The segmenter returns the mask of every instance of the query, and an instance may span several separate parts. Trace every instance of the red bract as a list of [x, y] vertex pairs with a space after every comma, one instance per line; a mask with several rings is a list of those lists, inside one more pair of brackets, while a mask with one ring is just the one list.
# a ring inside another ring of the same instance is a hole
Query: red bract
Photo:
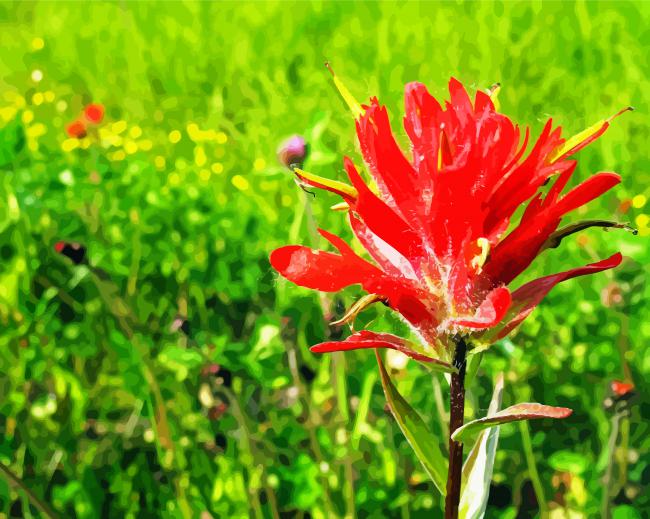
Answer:
[[104, 109], [103, 105], [96, 103], [90, 103], [84, 110], [84, 115], [86, 119], [90, 122], [94, 124], [99, 124], [103, 120], [104, 114]]
[[83, 121], [79, 120], [75, 120], [66, 126], [66, 131], [67, 135], [71, 138], [81, 139], [87, 135], [87, 130], [86, 126]]
[[634, 384], [626, 382], [620, 381], [612, 381], [611, 386], [612, 392], [618, 397], [622, 397], [626, 396], [631, 393], [634, 389]]
[[[523, 132], [508, 117], [498, 112], [489, 94], [479, 91], [472, 100], [463, 86], [455, 79], [449, 81], [450, 100], [441, 105], [420, 82], [406, 85], [404, 127], [410, 140], [411, 158], [407, 158], [395, 140], [386, 108], [373, 97], [367, 106], [358, 105], [342, 85], [336, 84], [355, 114], [360, 149], [372, 180], [366, 180], [347, 156], [343, 162], [350, 184], [327, 179], [296, 169], [296, 173], [302, 183], [337, 194], [344, 200], [352, 230], [373, 261], [361, 258], [339, 237], [320, 231], [339, 253], [326, 252], [296, 245], [279, 248], [270, 255], [271, 264], [281, 275], [301, 286], [332, 293], [357, 283], [401, 314], [422, 340], [421, 352], [411, 347], [409, 342], [386, 334], [356, 334], [340, 343], [314, 346], [314, 352], [374, 347], [398, 349], [419, 360], [428, 357], [449, 360], [450, 337], [470, 334], [473, 341], [488, 344], [517, 326], [558, 282], [611, 268], [621, 263], [620, 253], [595, 263], [538, 279], [512, 292], [507, 286], [521, 274], [544, 249], [556, 247], [564, 236], [576, 231], [557, 230], [563, 216], [598, 197], [621, 181], [615, 173], [597, 173], [571, 190], [565, 189], [577, 165], [570, 157], [607, 130], [611, 117], [567, 140], [549, 119], [536, 141], [529, 146], [530, 131]], [[513, 226], [514, 213], [523, 206], [522, 218]]]

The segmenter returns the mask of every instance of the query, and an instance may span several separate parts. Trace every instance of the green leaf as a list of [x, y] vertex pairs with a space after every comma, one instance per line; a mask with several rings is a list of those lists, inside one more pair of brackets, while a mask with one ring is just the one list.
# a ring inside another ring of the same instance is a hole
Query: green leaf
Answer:
[[[462, 478], [462, 492], [459, 507], [459, 517], [463, 519], [480, 519], [485, 514], [489, 493], [499, 433], [499, 425], [486, 430], [482, 431], [463, 465]], [[500, 410], [503, 388], [503, 374], [499, 374], [495, 383], [492, 399], [488, 411], [488, 416], [495, 414]]]
[[456, 430], [452, 435], [452, 439], [459, 442], [463, 442], [469, 437], [485, 429], [501, 424], [515, 421], [524, 420], [546, 418], [567, 418], [573, 411], [567, 408], [549, 406], [537, 403], [520, 403], [512, 406], [491, 416], [487, 416], [483, 418], [469, 422]]
[[579, 475], [584, 473], [589, 468], [589, 463], [584, 455], [567, 451], [557, 451], [550, 455], [548, 459], [548, 465], [558, 471]]
[[390, 408], [401, 430], [435, 485], [442, 495], [446, 495], [446, 480], [448, 468], [447, 460], [439, 448], [439, 440], [428, 428], [420, 416], [401, 395], [390, 379], [381, 359], [379, 352], [375, 350], [383, 388]]
[[16, 157], [24, 147], [25, 141], [24, 129], [17, 116], [15, 119], [0, 129], [0, 167], [6, 166], [12, 163]]

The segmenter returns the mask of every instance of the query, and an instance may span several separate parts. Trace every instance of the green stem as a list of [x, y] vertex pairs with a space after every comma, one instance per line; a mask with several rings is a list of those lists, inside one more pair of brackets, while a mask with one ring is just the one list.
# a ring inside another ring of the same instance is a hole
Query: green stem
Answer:
[[[239, 404], [238, 397], [225, 386], [222, 390], [228, 398], [234, 416], [243, 434], [243, 440], [241, 443], [242, 450], [246, 453], [247, 457], [252, 461], [249, 471], [252, 474], [255, 470], [255, 458], [251, 440], [251, 436], [246, 417], [243, 412]], [[258, 488], [254, 488], [249, 484], [249, 494], [252, 506], [256, 519], [264, 519], [264, 515], [261, 503], [259, 499]]]
[[619, 431], [619, 427], [621, 416], [617, 411], [612, 418], [610, 436], [608, 442], [608, 461], [606, 471], [603, 480], [603, 495], [601, 509], [601, 517], [604, 519], [610, 519], [611, 515], [610, 506], [610, 488], [612, 477], [613, 467], [615, 463], [615, 459], [616, 443]]
[[434, 398], [435, 403], [437, 412], [439, 416], [439, 423], [441, 427], [443, 436], [445, 438], [449, 437], [449, 429], [448, 425], [449, 417], [446, 411], [441, 388], [439, 377], [437, 373], [435, 373], [432, 379]]
[[519, 422], [520, 433], [521, 433], [524, 452], [526, 459], [528, 471], [536, 496], [540, 512], [540, 517], [543, 519], [548, 516], [548, 507], [545, 496], [544, 490], [537, 468], [537, 466], [533, 450], [528, 423], [524, 420]]
[[32, 504], [36, 508], [46, 517], [50, 519], [56, 519], [57, 517], [50, 507], [42, 500], [34, 494], [34, 492], [26, 486], [24, 482], [10, 469], [2, 463], [0, 463], [0, 472], [8, 482], [9, 484], [22, 490]]

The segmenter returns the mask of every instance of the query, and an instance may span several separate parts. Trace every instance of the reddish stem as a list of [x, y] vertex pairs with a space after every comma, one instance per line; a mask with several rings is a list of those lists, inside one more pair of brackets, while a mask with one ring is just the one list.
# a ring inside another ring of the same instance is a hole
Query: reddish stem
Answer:
[[447, 487], [447, 492], [445, 504], [445, 519], [458, 519], [463, 459], [463, 444], [452, 440], [451, 435], [455, 430], [463, 425], [464, 419], [465, 385], [466, 360], [467, 344], [463, 338], [459, 338], [456, 344], [453, 365], [459, 371], [451, 375], [450, 398], [450, 413], [449, 464]]

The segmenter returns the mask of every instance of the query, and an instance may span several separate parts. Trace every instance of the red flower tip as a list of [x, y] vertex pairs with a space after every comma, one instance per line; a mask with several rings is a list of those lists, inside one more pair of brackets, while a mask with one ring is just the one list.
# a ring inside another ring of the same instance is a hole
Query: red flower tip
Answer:
[[614, 394], [619, 397], [623, 397], [629, 395], [635, 388], [634, 384], [626, 382], [620, 381], [611, 381], [611, 389]]
[[96, 103], [92, 103], [87, 105], [84, 111], [84, 116], [90, 123], [95, 124], [99, 124], [103, 119], [105, 110], [103, 105]]
[[87, 135], [87, 131], [86, 126], [83, 121], [79, 120], [75, 120], [66, 126], [66, 131], [67, 135], [71, 138], [75, 138], [80, 139]]

